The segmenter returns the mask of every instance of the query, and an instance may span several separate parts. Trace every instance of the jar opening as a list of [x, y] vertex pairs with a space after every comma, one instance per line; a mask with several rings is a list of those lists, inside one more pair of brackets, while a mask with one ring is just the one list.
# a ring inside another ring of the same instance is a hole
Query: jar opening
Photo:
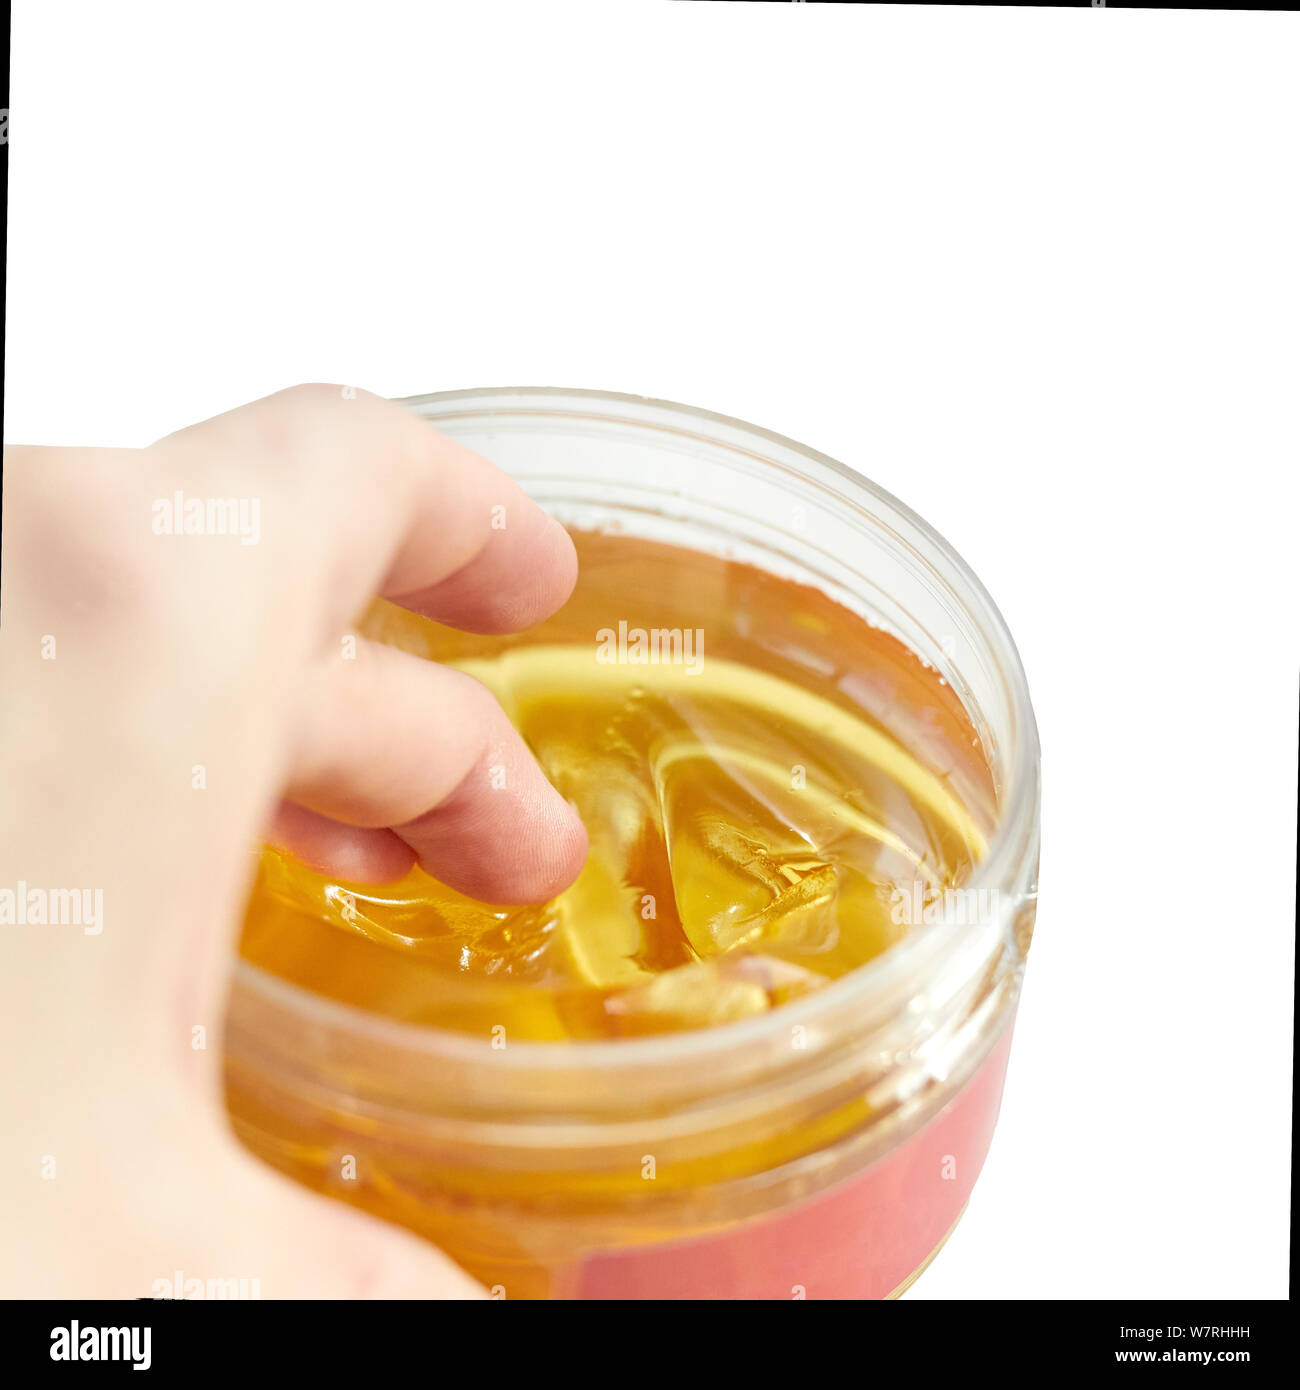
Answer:
[[[230, 1046], [238, 1053], [244, 1016], [260, 1007], [305, 1034], [363, 1048], [377, 1069], [402, 1057], [406, 1071], [452, 1062], [476, 1076], [508, 1077], [516, 1105], [521, 1078], [538, 1078], [540, 1104], [596, 1106], [592, 1078], [607, 1077], [612, 1091], [631, 1083], [642, 1101], [666, 1105], [690, 1103], [703, 1076], [711, 1089], [764, 1084], [814, 1064], [844, 1046], [905, 1045], [896, 1021], [914, 1014], [916, 1041], [941, 1034], [945, 1017], [991, 970], [1014, 974], [1019, 966], [1014, 921], [1027, 900], [1032, 905], [1037, 854], [1038, 742], [1024, 674], [1012, 639], [991, 599], [963, 561], [928, 525], [894, 498], [846, 466], [769, 431], [705, 411], [629, 395], [548, 388], [495, 388], [440, 393], [402, 401], [440, 430], [494, 459], [543, 505], [572, 525], [616, 528], [701, 549], [722, 545], [763, 568], [797, 574], [896, 634], [950, 681], [978, 730], [995, 777], [997, 820], [986, 851], [964, 888], [998, 894], [1001, 909], [974, 926], [944, 922], [922, 925], [882, 955], [817, 991], [753, 1018], [655, 1037], [590, 1041], [516, 1041], [498, 1051], [486, 1039], [393, 1020], [313, 994], [240, 960], [235, 973]], [[790, 527], [791, 500], [814, 519], [802, 535]], [[621, 451], [622, 481], [616, 485], [602, 469], [614, 451]], [[806, 1056], [790, 1055], [790, 1030], [804, 1030]], [[292, 1069], [294, 1049], [286, 1046], [280, 1061]], [[549, 438], [549, 458], [535, 445]]]

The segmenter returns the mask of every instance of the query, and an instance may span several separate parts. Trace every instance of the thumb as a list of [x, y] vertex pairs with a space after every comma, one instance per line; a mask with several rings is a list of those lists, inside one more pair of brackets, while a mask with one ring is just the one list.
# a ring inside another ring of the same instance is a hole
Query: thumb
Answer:
[[[83, 1240], [54, 1263], [61, 1265], [60, 1296], [147, 1298], [469, 1299], [484, 1296], [484, 1289], [444, 1254], [418, 1236], [303, 1187], [257, 1160], [222, 1126], [175, 1107], [174, 1102], [150, 1124], [139, 1113], [131, 1117], [130, 1131], [105, 1144], [105, 1133], [82, 1165], [66, 1150], [59, 1183], [45, 1185], [63, 1215], [89, 1211], [108, 1185], [118, 1218], [131, 1233], [129, 1240], [96, 1242], [91, 1259]], [[48, 1268], [50, 1250], [40, 1251]]]
[[221, 1194], [212, 1209], [204, 1213], [202, 1225], [177, 1244], [178, 1257], [188, 1249], [180, 1268], [199, 1277], [233, 1277], [246, 1270], [248, 1278], [258, 1278], [261, 1298], [386, 1299], [467, 1299], [484, 1297], [484, 1289], [441, 1251], [417, 1236], [328, 1197], [312, 1193], [254, 1159], [230, 1138], [207, 1150], [214, 1161], [212, 1192]]

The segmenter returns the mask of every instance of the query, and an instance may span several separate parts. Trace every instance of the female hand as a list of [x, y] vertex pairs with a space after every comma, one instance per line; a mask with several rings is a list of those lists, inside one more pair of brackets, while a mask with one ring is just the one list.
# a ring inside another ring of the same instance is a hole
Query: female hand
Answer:
[[459, 890], [495, 902], [545, 901], [570, 883], [585, 857], [585, 833], [484, 688], [467, 676], [351, 635], [351, 624], [376, 593], [451, 625], [482, 632], [518, 631], [554, 611], [570, 594], [577, 568], [570, 538], [503, 474], [400, 407], [349, 387], [297, 387], [182, 431], [144, 450], [7, 449], [0, 629], [0, 1021], [6, 1082], [0, 1188], [5, 1194], [3, 1293], [8, 1296], [148, 1296], [159, 1279], [257, 1277], [263, 1296], [458, 1296], [478, 1290], [465, 1274], [419, 1239], [298, 1187], [246, 1154], [228, 1132], [221, 1095], [221, 1021], [237, 928], [264, 834], [343, 878], [398, 878], [414, 861]]

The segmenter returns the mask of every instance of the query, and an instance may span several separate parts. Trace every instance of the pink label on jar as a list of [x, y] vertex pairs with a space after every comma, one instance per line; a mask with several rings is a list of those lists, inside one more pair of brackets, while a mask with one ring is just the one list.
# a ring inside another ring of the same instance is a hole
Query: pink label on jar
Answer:
[[1000, 1105], [1012, 1031], [1009, 1023], [986, 1061], [944, 1109], [912, 1137], [861, 1172], [788, 1211], [756, 1218], [715, 1234], [593, 1255], [579, 1269], [577, 1299], [881, 1299], [898, 1290], [934, 1252], [956, 1221], [968, 1199], [988, 1152]]

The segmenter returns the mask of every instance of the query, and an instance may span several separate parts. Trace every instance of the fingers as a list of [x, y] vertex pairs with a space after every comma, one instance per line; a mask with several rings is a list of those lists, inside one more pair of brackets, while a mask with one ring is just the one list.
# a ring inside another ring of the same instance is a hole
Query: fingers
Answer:
[[[280, 815], [273, 838], [317, 867], [361, 880], [399, 876], [415, 857], [428, 873], [467, 895], [497, 903], [533, 903], [552, 898], [576, 877], [586, 853], [586, 834], [575, 812], [553, 788], [489, 691], [473, 678], [384, 645], [361, 640], [353, 658], [325, 657], [314, 667], [303, 698], [286, 797], [315, 816]], [[342, 826], [360, 827], [361, 835], [349, 835]]]
[[291, 852], [310, 868], [321, 874], [359, 883], [386, 884], [402, 879], [417, 861], [414, 850], [390, 830], [359, 829], [321, 815], [288, 801], [282, 801], [276, 810], [266, 832], [266, 838], [273, 845]]
[[[273, 548], [283, 590], [305, 595], [298, 621], [312, 627], [311, 653], [338, 653], [337, 635], [376, 593], [444, 623], [488, 634], [520, 630], [549, 615], [569, 596], [576, 578], [576, 558], [570, 536], [495, 466], [433, 430], [410, 411], [370, 395], [331, 387], [300, 387], [266, 398], [173, 435], [156, 446], [189, 470], [230, 466], [277, 495], [260, 543]], [[585, 834], [571, 809], [555, 794], [498, 708], [475, 682], [393, 651], [366, 644], [355, 662], [318, 654], [304, 694], [288, 710], [296, 736], [283, 805], [272, 815], [271, 837], [322, 871], [361, 881], [389, 881], [417, 858], [426, 871], [469, 894], [498, 902], [533, 902], [555, 895], [575, 876], [585, 854]]]
[[401, 605], [450, 626], [477, 633], [498, 634], [523, 630], [550, 615], [571, 593], [577, 577], [577, 557], [570, 536], [557, 522], [534, 509], [522, 513], [513, 531], [504, 528], [494, 531], [476, 556], [456, 572], [428, 588], [408, 594], [387, 594]]
[[181, 457], [236, 461], [251, 477], [290, 492], [296, 505], [283, 560], [286, 569], [310, 558], [321, 567], [317, 587], [326, 637], [348, 623], [376, 593], [403, 601], [421, 613], [469, 630], [502, 632], [530, 625], [557, 609], [570, 594], [577, 571], [572, 543], [564, 529], [528, 498], [510, 477], [478, 455], [438, 433], [411, 411], [361, 391], [344, 396], [344, 387], [310, 386], [287, 390], [174, 434], [156, 445]]

